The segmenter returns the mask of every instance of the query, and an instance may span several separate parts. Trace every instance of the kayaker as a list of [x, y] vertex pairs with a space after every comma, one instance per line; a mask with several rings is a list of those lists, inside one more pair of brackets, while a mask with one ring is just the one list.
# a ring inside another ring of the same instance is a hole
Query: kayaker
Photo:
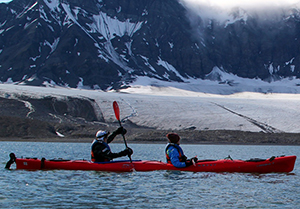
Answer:
[[133, 150], [129, 147], [122, 151], [118, 153], [113, 153], [110, 148], [108, 144], [112, 142], [116, 136], [120, 134], [125, 135], [127, 131], [122, 127], [120, 127], [110, 135], [108, 131], [103, 130], [99, 130], [96, 134], [96, 139], [92, 142], [91, 149], [91, 160], [94, 162], [102, 162], [111, 161], [112, 159], [124, 156], [130, 156], [133, 154]]
[[195, 157], [188, 160], [180, 146], [180, 136], [176, 133], [168, 133], [167, 136], [167, 138], [169, 142], [166, 147], [165, 151], [167, 162], [173, 164], [175, 167], [180, 168], [186, 167], [192, 165], [197, 162], [198, 159]]

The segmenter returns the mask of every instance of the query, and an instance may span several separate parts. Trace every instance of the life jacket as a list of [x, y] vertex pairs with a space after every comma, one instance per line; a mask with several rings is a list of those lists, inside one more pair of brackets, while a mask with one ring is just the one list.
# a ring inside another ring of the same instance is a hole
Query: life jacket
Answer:
[[[96, 162], [96, 158], [95, 156], [93, 147], [97, 144], [99, 143], [105, 146], [105, 150], [106, 149], [110, 150], [110, 148], [107, 143], [103, 142], [105, 141], [95, 139], [92, 144], [91, 147], [91, 160], [92, 162]], [[105, 161], [109, 161], [109, 159], [102, 159]]]
[[168, 150], [170, 146], [171, 146], [175, 147], [178, 151], [179, 155], [179, 161], [181, 162], [185, 162], [187, 158], [186, 157], [183, 152], [183, 151], [179, 146], [179, 145], [173, 143], [169, 143], [166, 148], [165, 151], [167, 162], [167, 163], [171, 163], [171, 161], [169, 155], [167, 153]]

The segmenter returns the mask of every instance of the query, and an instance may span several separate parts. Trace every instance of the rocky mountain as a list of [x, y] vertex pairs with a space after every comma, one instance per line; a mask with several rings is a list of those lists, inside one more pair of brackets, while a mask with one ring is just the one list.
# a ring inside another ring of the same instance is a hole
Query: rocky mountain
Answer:
[[296, 6], [277, 9], [276, 11], [249, 11], [238, 8], [234, 8], [226, 13], [226, 18], [207, 17], [203, 7], [198, 10], [190, 6], [182, 0], [53, 0], [14, 0], [8, 4], [0, 3], [0, 81], [22, 83], [33, 85], [42, 85], [46, 83], [71, 87], [88, 87], [96, 89], [122, 88], [139, 76], [146, 76], [162, 80], [183, 82], [190, 78], [213, 79], [218, 79], [218, 76], [211, 76], [210, 72], [216, 67], [223, 71], [247, 78], [258, 78], [268, 81], [285, 77], [300, 77], [300, 42], [300, 13]]

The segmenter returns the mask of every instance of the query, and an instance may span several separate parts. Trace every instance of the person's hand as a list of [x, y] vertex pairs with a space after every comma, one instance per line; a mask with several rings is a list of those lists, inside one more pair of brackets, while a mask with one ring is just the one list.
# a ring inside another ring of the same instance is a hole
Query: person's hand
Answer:
[[122, 127], [120, 127], [114, 132], [118, 135], [119, 134], [125, 135], [127, 132], [127, 130]]
[[195, 164], [195, 162], [196, 164], [198, 160], [197, 157], [194, 157], [190, 159], [185, 162], [186, 166], [187, 167]]
[[122, 151], [122, 155], [125, 156], [127, 155], [129, 157], [133, 154], [133, 150], [132, 149], [128, 147], [127, 149], [126, 147], [126, 149]]
[[192, 162], [197, 163], [198, 159], [197, 157], [194, 157], [190, 159], [192, 160], [190, 161], [194, 161]]
[[128, 153], [127, 155], [130, 157], [133, 153], [133, 150], [132, 149], [128, 147], [127, 149], [126, 147], [126, 149]]

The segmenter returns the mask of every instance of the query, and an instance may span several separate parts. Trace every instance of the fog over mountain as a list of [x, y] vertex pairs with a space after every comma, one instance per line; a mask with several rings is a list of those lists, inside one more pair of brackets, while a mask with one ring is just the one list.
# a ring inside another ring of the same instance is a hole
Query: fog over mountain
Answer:
[[[271, 83], [284, 80], [291, 81], [289, 85], [293, 85], [293, 90], [286, 93], [297, 93], [300, 74], [299, 44], [300, 28], [299, 3], [287, 0], [285, 5], [277, 1], [264, 1], [267, 6], [254, 7], [248, 4], [234, 5], [224, 5], [217, 1], [170, 0], [149, 0], [145, 1], [137, 0], [92, 0], [88, 1], [76, 0], [13, 0], [13, 2], [0, 4], [0, 82], [5, 83], [13, 83], [35, 85], [44, 85], [49, 84], [77, 88], [86, 88], [107, 90], [125, 88], [129, 86], [139, 78], [145, 77], [161, 81], [187, 83], [196, 81], [201, 84], [207, 80], [211, 80], [222, 87], [232, 87], [237, 88], [244, 83], [239, 79], [251, 79]], [[223, 75], [234, 75], [239, 81], [225, 79]], [[265, 92], [258, 86], [254, 91]], [[266, 92], [279, 92], [271, 88]]]
[[284, 7], [288, 6], [288, 7], [296, 5], [300, 1], [296, 0], [263, 0], [265, 1], [258, 0], [254, 0], [250, 1], [246, 0], [229, 0], [225, 1], [221, 0], [181, 0], [185, 3], [189, 4], [194, 7], [197, 6], [207, 6], [213, 8], [219, 8], [224, 10], [229, 9], [229, 10], [235, 7], [241, 7], [245, 9], [253, 8], [260, 9], [258, 8], [263, 8], [264, 10], [269, 9], [272, 7]]

